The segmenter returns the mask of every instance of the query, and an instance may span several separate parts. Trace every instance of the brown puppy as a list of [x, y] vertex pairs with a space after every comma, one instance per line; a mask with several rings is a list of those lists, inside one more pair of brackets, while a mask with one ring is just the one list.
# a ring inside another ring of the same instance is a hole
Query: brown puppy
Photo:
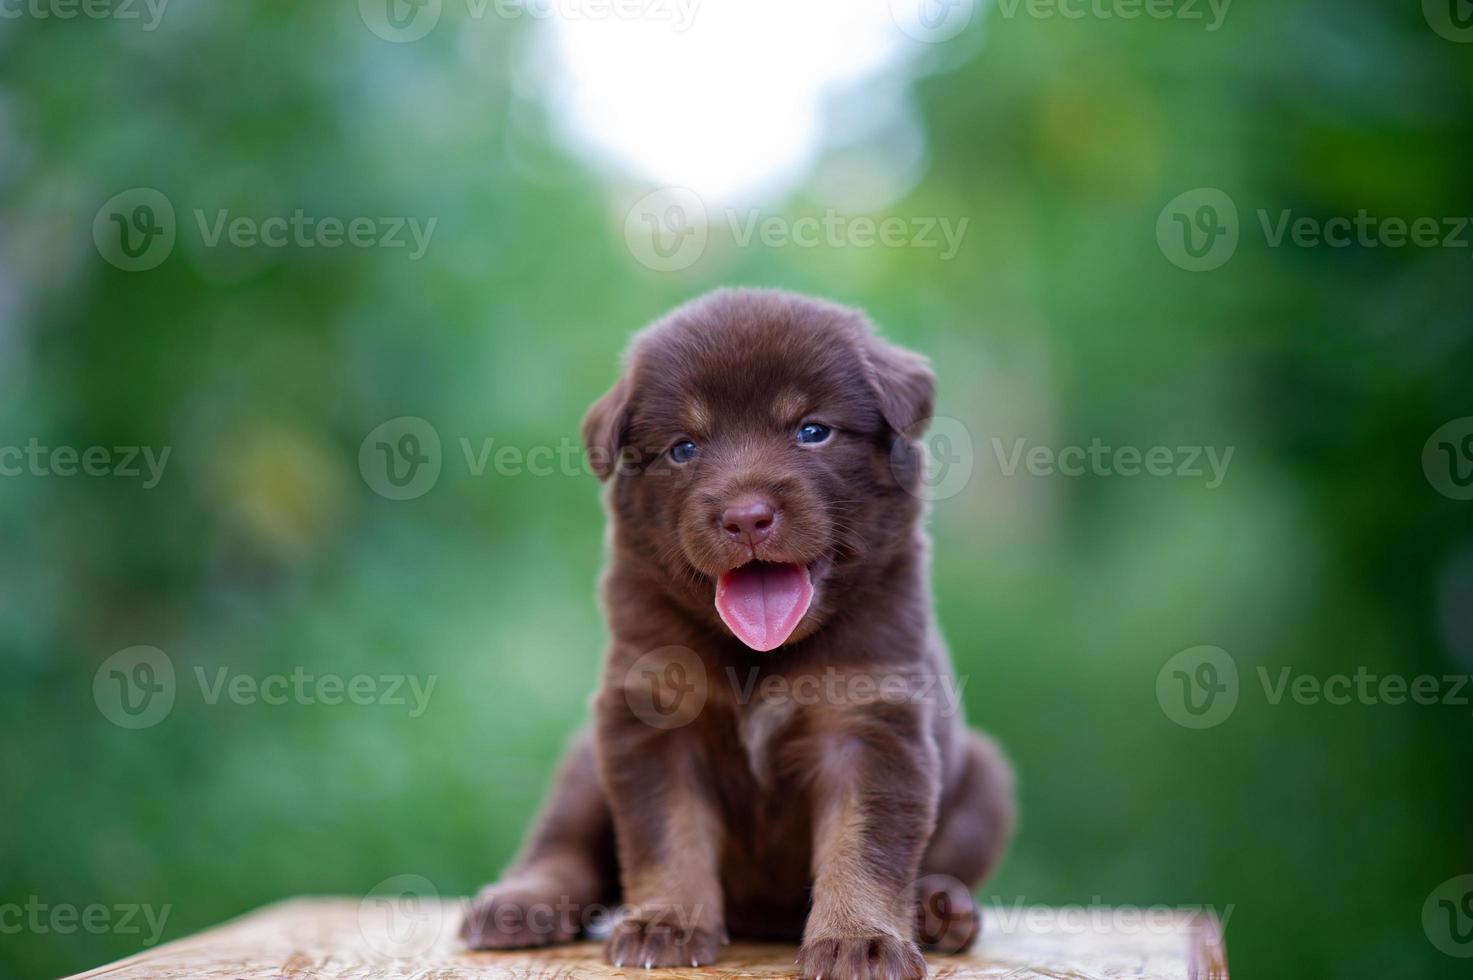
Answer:
[[879, 340], [863, 313], [776, 291], [720, 291], [681, 308], [634, 339], [623, 378], [590, 410], [583, 429], [593, 467], [610, 485], [611, 557], [602, 587], [612, 638], [590, 732], [574, 743], [521, 856], [471, 905], [462, 936], [475, 948], [503, 948], [574, 939], [590, 925], [591, 911], [621, 900], [629, 908], [607, 939], [606, 958], [620, 966], [690, 966], [712, 963], [726, 936], [802, 940], [799, 964], [807, 977], [924, 977], [917, 941], [952, 951], [970, 943], [981, 923], [970, 893], [1001, 856], [1013, 824], [1011, 774], [992, 743], [965, 728], [929, 594], [927, 542], [921, 526], [919, 435], [932, 412], [933, 378], [922, 359]]

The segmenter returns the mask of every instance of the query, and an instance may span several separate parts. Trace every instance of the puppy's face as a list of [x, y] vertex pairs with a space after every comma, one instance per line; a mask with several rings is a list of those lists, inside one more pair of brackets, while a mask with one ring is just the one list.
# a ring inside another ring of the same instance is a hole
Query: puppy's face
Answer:
[[918, 451], [910, 438], [930, 414], [933, 382], [924, 362], [877, 339], [861, 314], [814, 300], [772, 292], [721, 292], [688, 305], [640, 335], [631, 350], [626, 376], [590, 412], [584, 429], [596, 470], [615, 481], [612, 499], [618, 547], [647, 565], [684, 604], [719, 619], [740, 641], [763, 652], [811, 635], [835, 612], [844, 580], [860, 577], [909, 541], [919, 507], [912, 491], [918, 475]]

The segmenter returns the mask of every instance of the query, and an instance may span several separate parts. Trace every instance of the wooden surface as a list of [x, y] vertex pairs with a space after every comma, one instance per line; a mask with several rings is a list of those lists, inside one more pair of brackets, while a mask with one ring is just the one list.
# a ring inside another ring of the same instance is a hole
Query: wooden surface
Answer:
[[[80, 975], [115, 980], [146, 978], [220, 980], [400, 978], [404, 980], [478, 980], [483, 977], [516, 980], [634, 977], [669, 980], [716, 976], [727, 980], [794, 976], [795, 946], [732, 943], [715, 966], [696, 970], [615, 969], [601, 962], [599, 943], [584, 943], [511, 953], [472, 953], [455, 941], [463, 902], [423, 900], [409, 910], [350, 899], [294, 899], [262, 910], [212, 930]], [[1166, 921], [1090, 908], [1065, 915], [1051, 910], [987, 906], [982, 937], [972, 952], [961, 956], [929, 957], [931, 978], [1003, 980], [1121, 978], [1140, 980], [1224, 980], [1228, 973], [1219, 931], [1210, 917], [1178, 915]]]

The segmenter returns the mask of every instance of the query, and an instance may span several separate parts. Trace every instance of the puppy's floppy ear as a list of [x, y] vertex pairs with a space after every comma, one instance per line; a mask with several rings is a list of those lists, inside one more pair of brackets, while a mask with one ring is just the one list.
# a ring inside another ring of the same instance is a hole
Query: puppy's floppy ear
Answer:
[[621, 379], [589, 409], [582, 424], [582, 433], [592, 470], [601, 481], [607, 480], [617, 468], [619, 451], [624, 447], [628, 420], [628, 395], [630, 386], [627, 377]]
[[931, 419], [934, 407], [935, 379], [927, 361], [921, 356], [872, 336], [867, 338], [863, 350], [870, 381], [878, 396], [881, 413], [891, 429], [912, 438], [919, 436]]

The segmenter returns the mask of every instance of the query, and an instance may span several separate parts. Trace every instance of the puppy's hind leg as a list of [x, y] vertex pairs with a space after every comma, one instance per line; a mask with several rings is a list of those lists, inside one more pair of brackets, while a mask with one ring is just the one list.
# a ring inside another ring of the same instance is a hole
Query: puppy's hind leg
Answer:
[[484, 888], [471, 903], [461, 927], [461, 938], [473, 949], [502, 949], [544, 945], [575, 940], [586, 925], [588, 907], [600, 903], [611, 904], [617, 894], [617, 873], [612, 818], [598, 777], [591, 735], [584, 731], [574, 740], [557, 773], [545, 804], [522, 850], [499, 881]]
[[963, 758], [959, 777], [943, 795], [937, 826], [921, 862], [922, 875], [917, 885], [917, 942], [928, 951], [950, 953], [970, 948], [981, 930], [981, 915], [972, 893], [999, 863], [1009, 842], [1016, 820], [1012, 769], [995, 742], [982, 734], [968, 731], [961, 746]]

